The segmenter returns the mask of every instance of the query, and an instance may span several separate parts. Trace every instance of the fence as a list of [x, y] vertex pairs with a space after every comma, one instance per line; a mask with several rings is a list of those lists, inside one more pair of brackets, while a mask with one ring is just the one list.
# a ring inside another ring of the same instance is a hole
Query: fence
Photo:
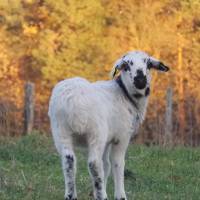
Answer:
[[24, 106], [19, 108], [15, 106], [12, 102], [0, 100], [0, 135], [7, 136], [17, 136], [29, 134], [34, 130], [38, 130], [42, 132], [49, 132], [49, 123], [47, 113], [48, 109], [48, 105], [44, 105], [38, 104], [35, 101], [35, 87], [33, 83], [27, 82], [24, 88]]
[[[184, 137], [182, 137], [183, 133], [180, 133], [180, 125], [177, 114], [178, 109], [176, 105], [173, 100], [173, 92], [172, 88], [168, 88], [166, 95], [166, 107], [158, 107], [159, 102], [149, 102], [150, 109], [148, 110], [146, 119], [144, 123], [140, 128], [138, 136], [135, 141], [138, 143], [143, 143], [148, 145], [152, 144], [168, 146], [179, 144], [185, 145], [196, 146], [200, 144], [200, 134], [199, 130], [198, 115], [200, 108], [199, 104], [193, 99], [189, 99], [189, 105], [185, 105], [186, 113], [186, 121]], [[48, 133], [50, 132], [49, 127], [49, 122], [47, 114], [48, 108], [48, 104], [42, 105], [38, 104], [34, 100], [35, 89], [33, 83], [26, 83], [25, 90], [24, 107], [18, 108], [10, 102], [5, 102], [0, 100], [0, 135], [11, 136], [19, 136], [23, 134], [27, 134], [31, 133], [33, 129]]]

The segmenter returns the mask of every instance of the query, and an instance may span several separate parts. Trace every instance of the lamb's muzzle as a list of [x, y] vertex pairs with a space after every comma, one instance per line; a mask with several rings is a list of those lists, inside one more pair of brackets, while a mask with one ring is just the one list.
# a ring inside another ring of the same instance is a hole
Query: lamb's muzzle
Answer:
[[[113, 79], [108, 81], [102, 81], [91, 83], [85, 79], [81, 78], [77, 78], [67, 79], [58, 83], [53, 90], [49, 105], [49, 114], [54, 142], [62, 160], [62, 165], [65, 181], [65, 199], [72, 200], [77, 199], [75, 179], [76, 173], [76, 157], [74, 151], [74, 144], [73, 140], [77, 138], [84, 138], [85, 144], [88, 148], [88, 167], [93, 185], [93, 193], [96, 200], [107, 200], [106, 188], [107, 180], [112, 167], [114, 181], [115, 193], [114, 195], [117, 200], [122, 199], [127, 200], [124, 188], [124, 177], [125, 155], [130, 140], [137, 132], [139, 126], [145, 118], [146, 109], [150, 90], [150, 85], [151, 79], [150, 70], [154, 69], [167, 72], [169, 68], [159, 61], [151, 57], [148, 54], [138, 51], [128, 53], [121, 58], [117, 60], [111, 72]], [[119, 73], [115, 79], [117, 70]]]
[[147, 83], [147, 79], [142, 70], [141, 71], [140, 69], [136, 71], [136, 76], [134, 78], [134, 84], [137, 89], [144, 89], [145, 88]]

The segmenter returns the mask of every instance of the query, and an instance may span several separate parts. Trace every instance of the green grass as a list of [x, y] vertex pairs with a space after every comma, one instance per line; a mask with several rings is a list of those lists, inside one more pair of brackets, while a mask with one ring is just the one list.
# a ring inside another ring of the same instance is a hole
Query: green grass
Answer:
[[[179, 147], [171, 149], [166, 149], [159, 147], [148, 147], [136, 145], [131, 145], [129, 149], [126, 160], [126, 169], [132, 173], [127, 173], [125, 182], [127, 195], [129, 200], [135, 199], [140, 200], [162, 200], [166, 199], [171, 200], [196, 200], [200, 199], [200, 148], [189, 148]], [[63, 200], [64, 190], [64, 183], [61, 169], [60, 160], [54, 148], [51, 138], [36, 134], [23, 137], [19, 139], [1, 138], [0, 141], [0, 200]], [[91, 185], [89, 176], [87, 171], [86, 154], [86, 150], [82, 149], [77, 149], [78, 161], [78, 171], [77, 178], [78, 194], [79, 200], [88, 200], [92, 199], [89, 195], [91, 191]], [[113, 199], [113, 184], [110, 178], [108, 189], [109, 199]]]

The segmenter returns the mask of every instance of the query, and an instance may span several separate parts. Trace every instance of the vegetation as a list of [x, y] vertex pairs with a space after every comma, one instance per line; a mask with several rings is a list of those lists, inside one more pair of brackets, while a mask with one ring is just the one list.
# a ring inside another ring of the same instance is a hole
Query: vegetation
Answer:
[[[131, 50], [140, 49], [148, 52], [155, 57], [160, 58], [171, 67], [171, 72], [166, 75], [155, 73], [153, 78], [152, 93], [147, 119], [143, 133], [148, 139], [158, 143], [158, 139], [162, 132], [165, 103], [165, 92], [167, 87], [172, 87], [174, 92], [174, 134], [186, 144], [190, 143], [189, 138], [200, 144], [199, 126], [200, 120], [199, 106], [200, 94], [198, 85], [200, 78], [200, 0], [125, 0], [121, 1], [107, 0], [13, 0], [0, 1], [0, 102], [7, 103], [9, 109], [15, 108], [20, 109], [23, 104], [23, 91], [25, 82], [30, 81], [36, 84], [36, 114], [42, 121], [40, 129], [46, 129], [47, 125], [46, 117], [48, 101], [51, 89], [57, 81], [74, 76], [82, 76], [92, 81], [108, 78], [108, 73], [116, 59], [124, 53]], [[23, 119], [21, 114], [14, 114], [11, 121], [17, 118], [17, 124], [22, 123]], [[14, 135], [22, 131], [14, 128]], [[7, 132], [1, 132], [0, 134], [7, 134]], [[156, 127], [151, 126], [156, 123]]]
[[[148, 147], [136, 145], [131, 145], [126, 159], [126, 190], [129, 200], [135, 199], [144, 200], [166, 199], [167, 200], [194, 200], [199, 199], [200, 191], [199, 189], [200, 185], [200, 148], [194, 148], [178, 147], [171, 149], [167, 149], [156, 146]], [[62, 200], [64, 192], [64, 182], [59, 158], [52, 143], [52, 139], [46, 136], [37, 134], [32, 135], [19, 138], [21, 139], [11, 138], [1, 138], [0, 143], [0, 199], [7, 200], [38, 200], [55, 199]], [[90, 199], [91, 185], [86, 165], [86, 150], [82, 149], [77, 149], [78, 161], [78, 172], [77, 181], [79, 198], [86, 200]], [[109, 199], [113, 199], [113, 184], [110, 178], [108, 190]]]

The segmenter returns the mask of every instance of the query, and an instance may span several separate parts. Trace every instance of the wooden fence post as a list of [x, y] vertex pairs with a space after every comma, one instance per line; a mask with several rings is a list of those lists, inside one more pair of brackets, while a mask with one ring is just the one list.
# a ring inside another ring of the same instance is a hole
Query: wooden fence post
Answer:
[[164, 146], [172, 146], [173, 141], [171, 140], [173, 139], [172, 136], [172, 113], [173, 109], [172, 111], [173, 97], [173, 92], [172, 88], [169, 87], [167, 90], [166, 100], [167, 102], [166, 108], [165, 121], [165, 129], [164, 142]]
[[25, 84], [25, 97], [24, 101], [25, 99], [24, 106], [24, 134], [30, 134], [33, 128], [34, 118], [34, 93], [35, 87], [33, 83], [28, 82], [28, 83]]

